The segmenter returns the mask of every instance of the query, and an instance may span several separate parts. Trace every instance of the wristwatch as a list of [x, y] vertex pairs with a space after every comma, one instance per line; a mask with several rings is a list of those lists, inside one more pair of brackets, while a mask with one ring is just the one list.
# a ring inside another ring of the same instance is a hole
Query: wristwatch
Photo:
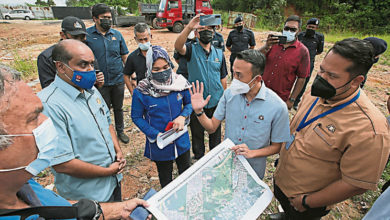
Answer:
[[198, 113], [195, 113], [197, 117], [200, 117], [203, 113], [204, 115], [204, 110], [202, 108], [202, 111]]
[[306, 209], [311, 209], [310, 206], [306, 204], [306, 199], [308, 195], [304, 195], [302, 199], [302, 206]]
[[291, 101], [293, 104], [296, 100], [296, 99], [291, 97], [290, 96], [289, 101]]

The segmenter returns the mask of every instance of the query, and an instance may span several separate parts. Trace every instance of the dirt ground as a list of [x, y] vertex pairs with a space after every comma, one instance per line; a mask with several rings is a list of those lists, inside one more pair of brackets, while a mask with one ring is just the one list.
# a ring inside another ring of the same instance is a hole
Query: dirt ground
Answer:
[[[59, 36], [61, 21], [30, 21], [14, 20], [0, 23], [0, 63], [8, 65], [12, 65], [16, 57], [28, 59], [36, 60], [39, 53], [59, 40]], [[122, 149], [127, 160], [127, 165], [124, 172], [124, 179], [122, 182], [122, 189], [123, 199], [129, 199], [135, 197], [141, 197], [152, 187], [159, 191], [160, 188], [156, 168], [154, 164], [143, 156], [143, 152], [145, 140], [145, 136], [135, 127], [130, 118], [131, 98], [130, 94], [126, 91], [124, 110], [125, 110], [125, 131], [130, 137], [130, 144], [121, 144]], [[365, 88], [366, 92], [373, 102], [383, 113], [387, 115], [385, 103], [390, 92], [390, 66], [375, 65], [370, 72], [368, 78]], [[334, 207], [332, 213], [324, 219], [360, 219], [367, 210], [367, 204], [358, 197], [343, 202]], [[167, 49], [170, 55], [173, 56], [174, 42], [178, 34], [172, 33], [165, 29], [160, 30], [152, 30], [152, 44], [160, 45]], [[125, 28], [115, 28], [121, 32], [125, 39], [130, 52], [136, 49], [137, 45], [134, 39], [133, 27], [127, 27]], [[275, 156], [268, 159], [267, 172], [264, 180], [268, 185], [272, 186], [272, 175], [274, 170], [273, 163]], [[257, 47], [262, 46], [269, 32], [255, 32]], [[53, 183], [53, 176], [47, 171], [38, 181], [46, 186]], [[39, 91], [40, 87], [37, 81], [37, 74], [30, 79], [25, 80], [30, 82], [35, 91]], [[274, 200], [264, 213], [270, 213], [277, 211], [277, 204]], [[325, 53], [316, 57], [316, 61], [314, 73], [319, 69], [319, 65]], [[222, 32], [226, 41], [230, 29], [224, 28]], [[87, 27], [94, 25], [91, 20], [85, 20]], [[229, 52], [225, 52], [226, 59], [230, 56]], [[331, 44], [326, 43], [326, 49], [330, 48]], [[264, 214], [258, 219], [267, 219]], [[295, 113], [292, 109], [291, 116]]]

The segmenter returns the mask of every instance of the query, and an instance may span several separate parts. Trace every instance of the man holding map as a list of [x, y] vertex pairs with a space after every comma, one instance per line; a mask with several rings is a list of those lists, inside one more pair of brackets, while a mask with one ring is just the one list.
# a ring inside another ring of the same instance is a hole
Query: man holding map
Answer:
[[190, 90], [192, 106], [197, 117], [201, 124], [209, 133], [213, 133], [221, 123], [222, 120], [226, 119], [225, 138], [229, 138], [237, 145], [232, 148], [236, 154], [245, 156], [257, 175], [262, 179], [264, 176], [266, 164], [266, 156], [277, 154], [280, 150], [282, 143], [289, 140], [289, 120], [287, 106], [279, 97], [276, 93], [266, 87], [262, 80], [262, 75], [264, 71], [265, 61], [265, 57], [261, 52], [254, 50], [246, 50], [237, 54], [233, 67], [234, 77], [230, 87], [225, 91], [218, 104], [216, 111], [211, 119], [204, 114], [203, 107], [206, 106], [211, 96], [209, 95], [204, 101], [203, 96], [203, 83], [196, 82]]

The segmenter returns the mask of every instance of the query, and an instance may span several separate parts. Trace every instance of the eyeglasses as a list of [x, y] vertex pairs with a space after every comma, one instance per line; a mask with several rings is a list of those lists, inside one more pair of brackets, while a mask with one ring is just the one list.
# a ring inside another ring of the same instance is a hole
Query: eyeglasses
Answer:
[[296, 32], [297, 30], [297, 28], [294, 28], [286, 26], [284, 28], [285, 31]]

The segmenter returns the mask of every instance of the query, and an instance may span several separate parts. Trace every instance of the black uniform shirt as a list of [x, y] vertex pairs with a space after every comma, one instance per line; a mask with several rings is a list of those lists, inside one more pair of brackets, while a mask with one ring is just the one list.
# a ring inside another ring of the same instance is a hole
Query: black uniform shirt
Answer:
[[240, 32], [239, 32], [235, 29], [230, 32], [228, 38], [226, 42], [226, 47], [231, 47], [231, 52], [233, 53], [237, 53], [250, 48], [248, 47], [255, 46], [256, 44], [254, 34], [251, 30], [245, 28]]

